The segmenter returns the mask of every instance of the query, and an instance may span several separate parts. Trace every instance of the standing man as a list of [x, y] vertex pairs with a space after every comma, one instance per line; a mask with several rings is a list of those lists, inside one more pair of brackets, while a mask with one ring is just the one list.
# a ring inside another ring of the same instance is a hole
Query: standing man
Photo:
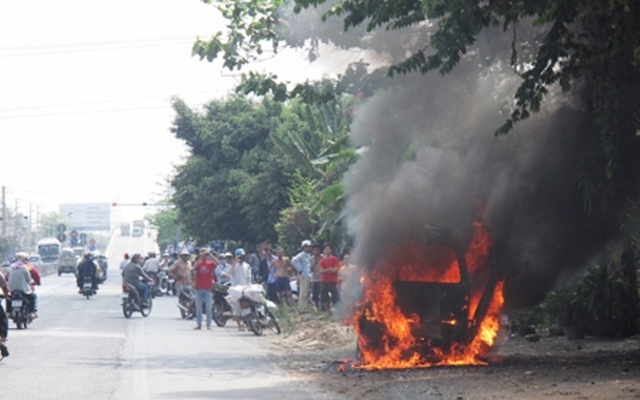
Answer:
[[311, 299], [317, 310], [321, 310], [320, 298], [321, 280], [321, 275], [319, 266], [319, 262], [322, 258], [321, 249], [321, 244], [315, 243], [312, 247], [310, 258], [311, 260], [311, 269], [312, 273], [311, 286]]
[[276, 259], [271, 264], [271, 270], [275, 272], [276, 279], [275, 283], [276, 287], [276, 291], [280, 305], [286, 304], [290, 306], [293, 300], [291, 291], [290, 280], [290, 276], [294, 269], [289, 258], [284, 256], [284, 251], [281, 247], [276, 250]]
[[340, 262], [338, 258], [334, 256], [331, 248], [329, 244], [325, 244], [323, 251], [324, 257], [321, 259], [319, 264], [321, 276], [321, 300], [324, 311], [329, 312], [331, 311], [331, 304], [335, 305], [339, 300], [338, 285], [338, 277], [340, 266]]
[[268, 247], [264, 249], [263, 259], [262, 259], [260, 268], [261, 274], [266, 282], [266, 287], [267, 299], [268, 299], [277, 304], [281, 303], [279, 302], [276, 290], [276, 277], [275, 272], [271, 270], [271, 265], [276, 258], [271, 247]]
[[175, 279], [176, 289], [178, 293], [185, 286], [191, 286], [191, 273], [192, 267], [190, 259], [190, 253], [184, 248], [180, 253], [178, 259], [169, 267], [168, 272], [169, 276]]
[[252, 272], [252, 281], [257, 283], [258, 281], [259, 269], [260, 259], [256, 253], [256, 250], [250, 252], [248, 259], [248, 264], [249, 262]]
[[298, 273], [299, 282], [298, 283], [299, 298], [298, 296], [298, 311], [302, 313], [306, 312], [309, 302], [309, 289], [312, 278], [311, 266], [312, 266], [310, 253], [312, 248], [310, 240], [304, 240], [301, 245], [303, 249], [290, 261]]
[[[251, 277], [251, 267], [245, 260], [246, 254], [244, 249], [239, 248], [234, 251], [236, 257], [235, 261], [231, 266], [228, 273], [230, 280], [232, 286], [244, 286], [252, 284]], [[240, 331], [245, 331], [240, 318], [240, 311], [241, 309], [239, 299], [232, 304], [231, 303], [234, 315], [233, 319], [237, 322], [239, 332]]]
[[202, 310], [203, 304], [206, 314], [206, 326], [209, 331], [211, 329], [212, 313], [212, 291], [214, 279], [214, 272], [219, 262], [210, 252], [209, 248], [204, 248], [200, 250], [200, 256], [194, 265], [195, 273], [195, 287], [196, 291], [195, 300], [197, 326], [193, 329], [200, 330], [202, 327]]

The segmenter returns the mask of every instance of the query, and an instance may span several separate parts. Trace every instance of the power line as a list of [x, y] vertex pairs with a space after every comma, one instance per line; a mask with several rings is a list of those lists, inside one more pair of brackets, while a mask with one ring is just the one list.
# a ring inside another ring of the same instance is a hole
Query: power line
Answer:
[[53, 55], [67, 53], [98, 51], [104, 51], [145, 47], [152, 47], [183, 44], [194, 43], [197, 38], [190, 36], [179, 36], [175, 37], [135, 39], [116, 41], [105, 41], [78, 43], [22, 46], [4, 47], [0, 47], [0, 58], [45, 55]]

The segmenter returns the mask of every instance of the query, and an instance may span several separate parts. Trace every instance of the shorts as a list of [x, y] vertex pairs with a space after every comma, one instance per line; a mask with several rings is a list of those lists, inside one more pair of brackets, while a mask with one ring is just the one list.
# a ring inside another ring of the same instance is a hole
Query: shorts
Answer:
[[282, 277], [280, 278], [276, 278], [275, 287], [277, 293], [284, 292], [289, 292], [291, 291], [290, 280], [288, 277]]
[[334, 304], [340, 300], [338, 291], [337, 287], [337, 283], [333, 282], [322, 282], [321, 285], [320, 296], [321, 294], [321, 302], [326, 303], [330, 301]]

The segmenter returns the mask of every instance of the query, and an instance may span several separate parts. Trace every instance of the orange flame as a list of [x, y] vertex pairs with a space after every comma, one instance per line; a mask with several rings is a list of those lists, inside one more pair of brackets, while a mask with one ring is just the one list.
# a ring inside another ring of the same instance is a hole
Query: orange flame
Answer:
[[351, 367], [366, 370], [420, 368], [435, 366], [474, 365], [486, 365], [481, 357], [487, 354], [494, 344], [499, 328], [499, 314], [504, 302], [502, 281], [496, 284], [483, 321], [472, 321], [489, 279], [489, 272], [487, 260], [492, 242], [491, 237], [479, 221], [474, 226], [474, 235], [464, 255], [471, 283], [467, 309], [461, 311], [469, 317], [466, 321], [450, 318], [434, 321], [436, 325], [450, 329], [467, 329], [476, 336], [462, 341], [438, 342], [424, 334], [424, 323], [418, 314], [401, 310], [393, 283], [397, 281], [424, 282], [454, 284], [461, 282], [460, 267], [453, 251], [436, 250], [437, 254], [429, 253], [433, 249], [412, 243], [408, 244], [396, 254], [391, 254], [389, 260], [382, 260], [383, 265], [377, 265], [369, 275], [364, 277], [364, 298], [361, 309], [354, 317], [354, 328], [358, 336], [360, 363]]

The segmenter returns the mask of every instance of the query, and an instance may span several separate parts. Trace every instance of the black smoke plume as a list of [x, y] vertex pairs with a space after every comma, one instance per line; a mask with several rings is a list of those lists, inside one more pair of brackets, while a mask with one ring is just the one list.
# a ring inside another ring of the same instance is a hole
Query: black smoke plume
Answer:
[[348, 197], [349, 230], [357, 242], [354, 258], [362, 268], [370, 268], [399, 242], [420, 236], [429, 225], [448, 228], [465, 244], [471, 239], [473, 221], [480, 217], [493, 238], [492, 256], [505, 280], [505, 297], [508, 306], [518, 308], [538, 303], [560, 278], [578, 272], [617, 235], [617, 217], [621, 204], [610, 203], [607, 212], [587, 211], [583, 189], [580, 185], [580, 174], [585, 173], [585, 155], [598, 149], [598, 144], [591, 141], [589, 132], [597, 128], [576, 96], [557, 94], [550, 96], [548, 104], [540, 113], [520, 124], [509, 135], [497, 137], [493, 133], [503, 123], [518, 80], [501, 58], [492, 63], [473, 57], [446, 76], [436, 74], [396, 77], [396, 88], [379, 93], [358, 109], [353, 127], [353, 143], [366, 148], [364, 155], [349, 171], [344, 182]]

